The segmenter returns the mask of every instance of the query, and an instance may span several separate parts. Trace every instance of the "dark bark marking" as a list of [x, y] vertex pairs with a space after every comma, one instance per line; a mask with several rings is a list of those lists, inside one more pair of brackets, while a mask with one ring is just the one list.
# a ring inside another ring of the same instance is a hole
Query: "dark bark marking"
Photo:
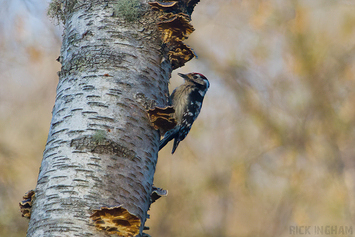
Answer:
[[74, 108], [76, 109], [72, 109], [71, 112], [73, 112], [83, 110], [83, 108]]
[[[66, 129], [63, 129], [56, 131], [51, 134], [53, 136], [59, 133], [62, 133], [69, 130], [70, 129], [64, 128]], [[55, 148], [57, 148], [56, 146]], [[52, 149], [54, 149], [53, 147]]]
[[119, 144], [105, 138], [104, 137], [103, 141], [98, 143], [94, 141], [94, 139], [90, 136], [84, 136], [84, 137], [73, 139], [70, 144], [70, 147], [75, 147], [76, 150], [84, 152], [90, 152], [100, 154], [115, 155], [119, 157], [123, 157], [131, 159], [133, 159], [136, 155], [134, 151], [130, 150]]
[[82, 113], [83, 115], [88, 114], [98, 114], [98, 112], [94, 111], [83, 111]]
[[109, 107], [104, 103], [95, 101], [96, 102], [88, 101], [87, 104], [91, 106], [94, 106], [107, 108]]

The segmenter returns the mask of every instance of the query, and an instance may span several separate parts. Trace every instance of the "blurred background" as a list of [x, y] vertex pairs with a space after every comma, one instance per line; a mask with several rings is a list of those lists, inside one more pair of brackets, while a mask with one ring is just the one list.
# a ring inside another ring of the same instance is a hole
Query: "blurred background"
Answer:
[[[173, 72], [171, 90], [183, 82], [175, 73], [193, 71], [202, 73], [209, 78], [211, 85], [204, 102], [203, 108], [188, 137], [181, 143], [175, 154], [171, 155], [171, 143], [160, 152], [154, 185], [169, 190], [169, 195], [153, 204], [150, 211], [151, 219], [145, 224], [151, 228], [147, 233], [153, 236], [190, 237], [305, 236], [304, 229], [297, 232], [294, 227], [311, 226], [309, 236], [350, 236], [355, 234], [355, 39], [355, 0], [203, 0], [197, 6], [192, 16], [195, 31], [186, 42], [195, 50], [199, 58], [191, 61], [184, 67]], [[18, 204], [24, 194], [35, 186], [49, 127], [60, 65], [55, 59], [59, 56], [61, 41], [61, 27], [46, 16], [49, 1], [39, 0], [0, 0], [0, 207], [0, 236], [25, 236], [29, 221], [21, 217]], [[327, 234], [316, 233], [315, 228], [325, 228], [329, 226], [338, 229]]]

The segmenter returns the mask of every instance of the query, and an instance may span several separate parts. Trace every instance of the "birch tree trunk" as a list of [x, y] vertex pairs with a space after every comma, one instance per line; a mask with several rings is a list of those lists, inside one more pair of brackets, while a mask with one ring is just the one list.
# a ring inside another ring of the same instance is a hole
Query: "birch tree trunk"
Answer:
[[157, 18], [160, 13], [151, 9], [146, 0], [137, 7], [130, 8], [137, 11], [140, 16], [132, 22], [119, 15], [116, 4], [120, 1], [103, 1], [57, 0], [52, 3], [65, 22], [61, 55], [58, 59], [62, 65], [50, 129], [36, 187], [27, 236], [107, 236], [115, 233], [121, 236], [132, 236], [141, 235], [147, 216], [147, 212], [152, 201], [151, 195], [154, 190], [152, 185], [158, 154], [159, 133], [151, 126], [146, 110], [155, 106], [163, 107], [167, 106], [168, 84], [172, 68], [167, 51], [162, 50], [162, 35], [157, 26]]

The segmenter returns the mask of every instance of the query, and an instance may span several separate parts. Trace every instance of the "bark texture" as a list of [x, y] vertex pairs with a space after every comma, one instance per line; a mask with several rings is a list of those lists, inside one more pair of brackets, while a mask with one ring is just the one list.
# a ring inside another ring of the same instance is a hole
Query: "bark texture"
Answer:
[[152, 127], [146, 110], [158, 107], [163, 108], [168, 105], [168, 83], [172, 69], [180, 67], [194, 56], [192, 50], [182, 42], [194, 29], [189, 23], [193, 9], [199, 0], [183, 0], [165, 3], [150, 3], [146, 0], [99, 0], [95, 1], [77, 0], [53, 0], [49, 13], [54, 14], [65, 22], [61, 54], [58, 61], [62, 64], [51, 125], [36, 188], [33, 194], [22, 203], [23, 214], [30, 218], [27, 236], [108, 236], [115, 233], [121, 236], [142, 236], [145, 222], [148, 216], [147, 212], [151, 204], [161, 196], [166, 195], [166, 191], [152, 186], [158, 156], [159, 132]]
[[107, 236], [107, 232], [97, 230], [89, 216], [96, 210], [102, 207], [121, 206], [141, 220], [140, 233], [142, 232], [150, 202], [150, 198], [158, 151], [159, 133], [151, 127], [145, 110], [156, 105], [162, 107], [166, 107], [171, 66], [163, 57], [161, 50], [161, 39], [155, 23], [157, 14], [148, 10], [136, 22], [127, 22], [122, 18], [114, 16], [114, 1], [65, 1], [62, 6], [65, 10], [65, 22], [62, 48], [59, 60], [62, 64], [51, 125], [38, 179], [27, 236]]

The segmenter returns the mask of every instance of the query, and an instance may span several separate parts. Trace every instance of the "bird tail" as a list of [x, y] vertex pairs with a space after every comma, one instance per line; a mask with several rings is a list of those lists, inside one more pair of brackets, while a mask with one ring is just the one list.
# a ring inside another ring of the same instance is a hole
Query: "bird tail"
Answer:
[[172, 151], [172, 153], [173, 155], [176, 149], [179, 144], [180, 140], [179, 141], [178, 137], [175, 137], [173, 148]]
[[[177, 138], [177, 136], [179, 132], [179, 128], [177, 125], [176, 127], [169, 131], [165, 133], [164, 137], [163, 138], [160, 142], [159, 146], [159, 150], [160, 150], [170, 141], [175, 138]], [[175, 149], [173, 149], [173, 154], [176, 148], [175, 145], [177, 139], [175, 139], [174, 145]]]

